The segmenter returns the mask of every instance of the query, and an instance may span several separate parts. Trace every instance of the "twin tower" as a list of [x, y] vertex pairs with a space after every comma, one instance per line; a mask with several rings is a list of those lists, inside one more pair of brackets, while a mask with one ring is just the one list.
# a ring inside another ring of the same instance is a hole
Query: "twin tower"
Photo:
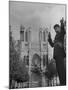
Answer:
[[[30, 28], [29, 26], [27, 29], [23, 26], [21, 24], [20, 29], [20, 40], [24, 42], [30, 42], [32, 37], [31, 38], [32, 34], [31, 36], [32, 30], [31, 26]], [[48, 28], [39, 28], [38, 33], [38, 37], [40, 42], [44, 42], [44, 44], [47, 40]], [[33, 36], [33, 38], [34, 38], [34, 37]]]
[[29, 54], [31, 60], [35, 54], [39, 54], [37, 55], [41, 56], [42, 60], [44, 55], [45, 56], [45, 58], [48, 53], [48, 28], [39, 28], [38, 32], [37, 36], [38, 35], [39, 42], [38, 40], [38, 42], [34, 42], [32, 41], [32, 37], [35, 38], [36, 36], [32, 36], [32, 31], [33, 32], [34, 32], [31, 27], [27, 28], [27, 29], [23, 26], [21, 24], [20, 29], [20, 34], [21, 48], [21, 53], [22, 59], [25, 55], [26, 56]]

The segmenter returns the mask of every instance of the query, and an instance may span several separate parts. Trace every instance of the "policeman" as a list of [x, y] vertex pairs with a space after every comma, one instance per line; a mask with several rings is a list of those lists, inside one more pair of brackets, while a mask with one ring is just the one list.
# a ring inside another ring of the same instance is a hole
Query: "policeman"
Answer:
[[64, 22], [63, 17], [60, 22], [61, 24], [62, 25], [56, 24], [54, 25], [54, 29], [56, 33], [56, 35], [54, 41], [54, 43], [51, 38], [51, 34], [49, 33], [48, 37], [49, 45], [50, 43], [51, 47], [55, 47], [54, 48], [53, 56], [56, 62], [56, 66], [59, 78], [60, 82], [60, 85], [66, 85], [66, 71], [64, 67], [64, 59], [65, 55], [64, 48], [64, 43], [63, 45], [64, 41], [64, 37], [65, 33], [64, 26]]

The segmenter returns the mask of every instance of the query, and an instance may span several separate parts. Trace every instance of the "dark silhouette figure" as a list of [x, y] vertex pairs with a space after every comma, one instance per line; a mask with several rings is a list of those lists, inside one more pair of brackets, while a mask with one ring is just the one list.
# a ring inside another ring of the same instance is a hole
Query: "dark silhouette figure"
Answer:
[[49, 39], [48, 37], [49, 45], [50, 43], [51, 47], [54, 47], [54, 51], [53, 56], [56, 62], [56, 66], [59, 77], [60, 83], [60, 85], [66, 85], [66, 72], [64, 64], [64, 57], [66, 56], [64, 50], [64, 44], [63, 46], [64, 40], [65, 31], [64, 28], [64, 22], [63, 17], [60, 21], [61, 25], [58, 24], [54, 25], [54, 29], [56, 33], [56, 35], [54, 41], [54, 43], [51, 38], [51, 34], [49, 32]]

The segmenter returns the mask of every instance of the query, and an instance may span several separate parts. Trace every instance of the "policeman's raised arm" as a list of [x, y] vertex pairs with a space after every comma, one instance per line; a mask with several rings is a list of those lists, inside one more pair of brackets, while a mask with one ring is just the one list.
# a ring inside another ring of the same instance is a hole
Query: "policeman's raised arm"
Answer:
[[51, 35], [49, 31], [48, 40], [48, 41], [51, 47], [54, 47], [54, 44], [51, 38]]
[[60, 24], [61, 29], [61, 33], [64, 34], [65, 34], [65, 27], [64, 29], [65, 22], [63, 16], [61, 20], [60, 21], [61, 26]]

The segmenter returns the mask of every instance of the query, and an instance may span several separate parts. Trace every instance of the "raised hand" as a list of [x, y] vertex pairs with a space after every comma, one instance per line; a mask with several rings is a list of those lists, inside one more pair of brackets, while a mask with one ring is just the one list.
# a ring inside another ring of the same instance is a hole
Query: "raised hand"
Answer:
[[62, 16], [62, 20], [61, 18], [60, 23], [64, 23], [64, 18]]
[[51, 33], [49, 31], [48, 38], [49, 39], [51, 39]]
[[48, 37], [48, 41], [52, 48], [53, 46], [54, 48], [54, 43], [51, 38], [51, 33], [49, 31]]

